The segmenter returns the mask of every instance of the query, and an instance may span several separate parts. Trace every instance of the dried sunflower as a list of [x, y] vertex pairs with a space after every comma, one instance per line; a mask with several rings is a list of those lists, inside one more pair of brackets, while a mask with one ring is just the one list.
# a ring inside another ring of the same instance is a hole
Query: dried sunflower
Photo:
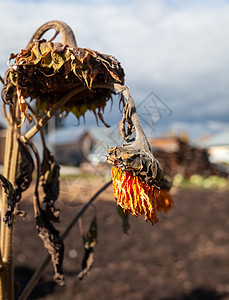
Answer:
[[[158, 222], [157, 211], [163, 210], [167, 212], [173, 205], [173, 201], [169, 191], [171, 187], [171, 182], [165, 178], [158, 161], [153, 155], [148, 141], [140, 124], [135, 105], [133, 100], [129, 94], [127, 87], [124, 92], [127, 99], [125, 108], [123, 111], [123, 117], [119, 125], [120, 135], [128, 142], [122, 146], [117, 146], [111, 149], [107, 148], [108, 153], [107, 162], [113, 164], [112, 173], [114, 195], [118, 205], [119, 205], [125, 210], [136, 216], [145, 214], [145, 220], [149, 221], [153, 224]], [[136, 131], [136, 138], [134, 141], [130, 141], [131, 132]], [[127, 133], [126, 130], [126, 123], [127, 125]]]
[[[114, 90], [102, 88], [92, 89], [93, 83], [100, 83], [115, 82], [123, 84], [124, 80], [124, 72], [120, 64], [114, 57], [88, 49], [77, 47], [73, 33], [70, 27], [66, 24], [60, 21], [52, 21], [44, 24], [36, 31], [26, 48], [22, 50], [17, 55], [11, 54], [10, 60], [15, 60], [12, 66], [5, 74], [4, 85], [1, 95], [4, 102], [8, 104], [12, 102], [12, 96], [17, 94], [19, 101], [21, 113], [21, 123], [23, 123], [25, 118], [28, 117], [27, 109], [28, 105], [25, 99], [36, 99], [36, 106], [38, 111], [46, 111], [58, 102], [62, 97], [75, 88], [81, 86], [88, 87], [85, 90], [71, 97], [70, 101], [64, 104], [61, 110], [66, 113], [73, 112], [77, 118], [84, 115], [87, 110], [91, 111], [105, 123], [103, 119], [102, 114], [108, 100], [115, 94]], [[41, 38], [45, 32], [52, 28], [56, 29], [56, 33], [52, 39], [48, 42]], [[61, 43], [51, 42], [60, 31], [62, 35]]]

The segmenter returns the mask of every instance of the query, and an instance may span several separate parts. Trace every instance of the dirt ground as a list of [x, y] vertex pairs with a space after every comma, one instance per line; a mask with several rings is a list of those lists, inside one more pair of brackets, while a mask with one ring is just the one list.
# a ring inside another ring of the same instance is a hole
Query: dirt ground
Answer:
[[[171, 211], [159, 215], [159, 223], [153, 226], [145, 222], [143, 217], [138, 218], [130, 216], [130, 229], [128, 235], [123, 233], [121, 220], [117, 212], [114, 199], [111, 186], [98, 197], [94, 207], [89, 208], [82, 219], [85, 231], [96, 210], [98, 223], [98, 243], [95, 248], [95, 258], [94, 265], [90, 273], [82, 281], [78, 280], [76, 275], [80, 271], [83, 254], [82, 241], [77, 224], [65, 241], [65, 253], [64, 268], [66, 284], [63, 288], [52, 282], [53, 270], [50, 264], [29, 299], [94, 300], [158, 300], [164, 300], [229, 299], [229, 217], [229, 203], [228, 190], [209, 190], [189, 188], [173, 190], [175, 206]], [[32, 193], [31, 188], [25, 195], [21, 208], [26, 210], [27, 215], [24, 220], [18, 217], [16, 221], [15, 238], [15, 252], [16, 278], [23, 286], [31, 275], [38, 264], [46, 255], [46, 251], [37, 235], [33, 219], [32, 202]], [[81, 204], [89, 199], [105, 181], [86, 178], [68, 180], [64, 178], [61, 183], [61, 193], [57, 205], [61, 210], [61, 223], [57, 225], [61, 233], [77, 212]]]

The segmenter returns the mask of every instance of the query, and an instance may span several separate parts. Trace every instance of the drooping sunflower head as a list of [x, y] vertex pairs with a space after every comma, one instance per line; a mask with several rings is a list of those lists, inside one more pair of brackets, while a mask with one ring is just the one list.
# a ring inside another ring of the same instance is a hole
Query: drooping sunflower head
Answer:
[[[19, 95], [19, 103], [28, 103], [25, 99], [30, 98], [31, 100], [36, 99], [36, 106], [38, 111], [46, 111], [71, 90], [80, 86], [86, 86], [87, 89], [72, 97], [62, 108], [62, 112], [73, 112], [77, 118], [84, 115], [87, 110], [93, 111], [103, 122], [102, 114], [108, 100], [112, 99], [115, 92], [109, 89], [100, 88], [92, 89], [93, 83], [108, 82], [115, 82], [123, 84], [124, 80], [124, 72], [120, 64], [114, 57], [107, 55], [88, 49], [76, 47], [71, 47], [59, 43], [47, 42], [43, 40], [31, 42], [26, 48], [16, 55], [11, 54], [10, 60], [15, 60], [12, 66], [7, 72], [5, 78], [5, 83], [1, 94], [4, 102], [8, 104], [12, 102], [12, 96], [16, 94]], [[26, 116], [26, 107], [20, 107], [22, 115]]]
[[153, 224], [158, 222], [157, 212], [164, 210], [166, 213], [173, 205], [173, 201], [169, 191], [171, 184], [164, 176], [157, 160], [152, 156], [139, 152], [133, 154], [133, 149], [131, 150], [124, 146], [120, 147], [118, 146], [111, 149], [108, 148], [108, 155], [107, 162], [113, 164], [112, 172], [113, 184], [113, 190], [116, 202], [125, 210], [129, 211], [132, 215], [137, 216], [144, 214], [146, 221], [149, 221]]
[[124, 146], [117, 146], [113, 148], [107, 148], [108, 153], [107, 162], [116, 166], [124, 171], [131, 172], [135, 175], [138, 176], [141, 181], [153, 186], [160, 188], [168, 189], [172, 186], [167, 181], [161, 169], [158, 161], [154, 157], [151, 153], [149, 153], [142, 151], [135, 151], [134, 149]]

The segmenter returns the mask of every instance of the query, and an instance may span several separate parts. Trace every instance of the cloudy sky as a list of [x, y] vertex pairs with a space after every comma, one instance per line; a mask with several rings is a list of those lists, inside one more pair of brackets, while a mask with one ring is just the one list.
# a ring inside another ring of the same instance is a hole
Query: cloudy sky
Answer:
[[[121, 62], [126, 74], [126, 82], [136, 103], [145, 124], [156, 123], [158, 132], [173, 129], [180, 130], [188, 127], [192, 135], [196, 134], [200, 135], [212, 131], [217, 131], [229, 126], [229, 1], [213, 0], [206, 1], [172, 0], [153, 1], [155, 0], [111, 1], [102, 0], [96, 1], [69, 0], [61, 1], [51, 0], [37, 1], [20, 1], [0, 0], [0, 74], [3, 75], [7, 67], [7, 61], [11, 52], [16, 53], [26, 46], [29, 39], [38, 26], [50, 20], [58, 19], [64, 21], [70, 25], [75, 33], [78, 46], [92, 49], [115, 56]], [[110, 115], [109, 119], [111, 123], [117, 120]]]

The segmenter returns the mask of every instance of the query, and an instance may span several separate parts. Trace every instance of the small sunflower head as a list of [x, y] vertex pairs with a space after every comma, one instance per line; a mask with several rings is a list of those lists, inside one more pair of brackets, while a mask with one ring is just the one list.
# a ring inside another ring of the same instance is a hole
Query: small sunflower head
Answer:
[[107, 158], [107, 162], [116, 166], [124, 171], [131, 172], [135, 175], [139, 177], [140, 180], [146, 183], [159, 188], [164, 184], [164, 174], [160, 168], [159, 163], [153, 156], [153, 155], [143, 151], [134, 151], [136, 150], [127, 146], [117, 146], [111, 149], [107, 148], [109, 156]]
[[160, 168], [158, 161], [151, 156], [143, 153], [135, 153], [124, 146], [120, 147], [118, 146], [108, 150], [108, 155], [107, 162], [113, 164], [112, 172], [113, 184], [113, 190], [117, 205], [119, 205], [125, 210], [129, 211], [132, 215], [137, 216], [144, 214], [146, 221], [149, 221], [153, 224], [158, 222], [157, 212], [164, 210], [166, 213], [173, 205], [173, 201], [171, 196], [168, 191], [171, 186], [170, 182], [166, 180]]

